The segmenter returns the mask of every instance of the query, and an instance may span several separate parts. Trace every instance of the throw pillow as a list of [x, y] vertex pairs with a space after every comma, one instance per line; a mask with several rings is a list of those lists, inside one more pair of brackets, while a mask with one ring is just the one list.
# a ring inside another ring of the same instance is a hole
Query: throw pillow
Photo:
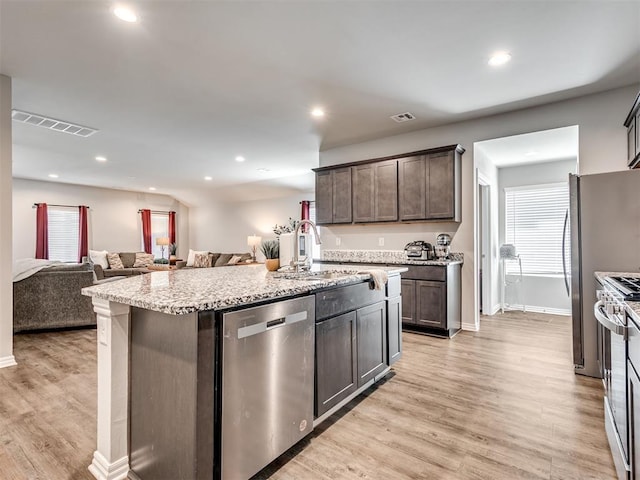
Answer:
[[134, 268], [148, 267], [154, 263], [154, 255], [145, 253], [135, 252], [135, 261], [133, 265], [133, 269]]
[[107, 256], [108, 262], [111, 269], [124, 269], [124, 266], [122, 262], [118, 253], [108, 253]]
[[194, 265], [195, 258], [196, 254], [203, 254], [208, 255], [209, 251], [195, 251], [191, 249], [190, 248], [189, 252], [186, 266], [193, 267]]
[[211, 267], [211, 256], [208, 252], [206, 253], [197, 253], [195, 256], [193, 266], [195, 268], [204, 268]]
[[229, 260], [227, 263], [227, 265], [235, 265], [240, 261], [241, 257], [242, 256], [233, 255]]
[[89, 250], [89, 256], [91, 260], [94, 264], [99, 265], [104, 269], [109, 269], [109, 263], [107, 259], [107, 251], [105, 250], [103, 251]]

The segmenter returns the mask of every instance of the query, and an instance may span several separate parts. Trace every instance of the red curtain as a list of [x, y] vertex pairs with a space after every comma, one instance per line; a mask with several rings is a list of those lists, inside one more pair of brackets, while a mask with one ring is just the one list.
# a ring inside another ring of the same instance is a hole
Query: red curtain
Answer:
[[[309, 213], [310, 201], [305, 200], [300, 202], [301, 204], [301, 220], [309, 220]], [[303, 232], [307, 233], [308, 229], [308, 225], [304, 225], [302, 228]]]
[[78, 263], [82, 263], [82, 258], [88, 256], [88, 207], [82, 205], [78, 207], [79, 209], [79, 232], [78, 255]]
[[168, 232], [170, 240], [170, 243], [174, 244], [176, 241], [176, 226], [175, 222], [176, 216], [176, 212], [174, 211], [170, 211], [169, 214], [169, 219]]
[[47, 203], [37, 203], [36, 226], [36, 252], [35, 257], [38, 259], [48, 259], [48, 224]]
[[152, 253], [151, 223], [151, 210], [147, 209], [140, 210], [142, 222], [142, 229], [144, 248], [145, 253]]

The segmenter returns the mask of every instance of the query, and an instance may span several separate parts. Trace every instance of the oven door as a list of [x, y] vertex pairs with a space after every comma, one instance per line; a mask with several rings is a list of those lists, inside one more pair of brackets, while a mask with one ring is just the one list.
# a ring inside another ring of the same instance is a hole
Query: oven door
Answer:
[[626, 367], [627, 345], [627, 328], [624, 322], [624, 317], [620, 318], [616, 315], [609, 316], [605, 310], [603, 302], [599, 300], [594, 306], [594, 314], [604, 332], [603, 338], [604, 358], [610, 362], [608, 366], [606, 360], [604, 365], [605, 399], [605, 427], [619, 479], [627, 479], [629, 474], [628, 450], [627, 413], [627, 384]]

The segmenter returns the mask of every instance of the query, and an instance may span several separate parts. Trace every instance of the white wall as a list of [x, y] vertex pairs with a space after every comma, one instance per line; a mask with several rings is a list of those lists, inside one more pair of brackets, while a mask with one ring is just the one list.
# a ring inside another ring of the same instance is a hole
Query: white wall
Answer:
[[88, 216], [89, 224], [89, 248], [97, 250], [120, 251], [140, 251], [142, 233], [139, 209], [144, 208], [165, 211], [176, 210], [176, 240], [179, 256], [186, 255], [188, 251], [189, 235], [189, 209], [170, 196], [156, 194], [131, 192], [127, 191], [21, 179], [13, 179], [13, 258], [33, 258], [35, 254], [36, 234], [36, 219], [33, 204], [42, 202], [50, 204], [75, 205], [86, 205], [90, 207]]
[[[194, 207], [190, 208], [191, 228], [190, 238], [192, 243], [188, 248], [218, 252], [250, 252], [246, 237], [254, 234], [260, 236], [264, 239], [276, 238], [272, 230], [275, 225], [287, 224], [290, 217], [299, 221], [301, 213], [300, 200], [313, 200], [315, 194], [311, 192], [292, 195], [285, 197], [243, 202], [224, 203], [208, 202], [207, 207]], [[258, 261], [263, 257], [258, 252]]]
[[[11, 78], [0, 74], [0, 251], [7, 257], [12, 257], [12, 157]], [[0, 264], [0, 368], [15, 365], [15, 360], [13, 354], [13, 293], [11, 264], [5, 261]]]
[[[505, 240], [505, 188], [529, 185], [536, 185], [567, 182], [569, 173], [576, 173], [577, 159], [566, 159], [559, 161], [503, 168], [498, 168], [499, 190], [499, 243], [503, 244]], [[541, 312], [571, 314], [571, 298], [567, 295], [564, 278], [556, 276], [541, 276], [523, 275], [522, 290], [519, 294], [514, 288], [508, 289], [505, 296], [508, 303], [515, 304], [522, 302], [528, 310]], [[509, 276], [511, 283], [515, 280], [514, 276]]]
[[[463, 122], [446, 125], [327, 150], [320, 152], [320, 166], [326, 166], [458, 143], [464, 146], [467, 150], [463, 157], [462, 188], [462, 221], [453, 237], [452, 250], [465, 253], [465, 264], [462, 270], [462, 308], [463, 328], [479, 328], [479, 318], [475, 308], [476, 274], [473, 267], [475, 259], [474, 222], [477, 194], [475, 184], [473, 146], [475, 142], [496, 138], [574, 125], [578, 125], [580, 130], [579, 147], [579, 173], [583, 174], [622, 170], [626, 169], [626, 130], [623, 126], [623, 122], [637, 94], [640, 84], [574, 99]], [[341, 248], [371, 248], [371, 239], [379, 236], [392, 235], [399, 230], [395, 225], [377, 225], [360, 231], [349, 238], [350, 247], [341, 244]], [[425, 234], [439, 228], [431, 224], [424, 224]], [[344, 233], [346, 227], [331, 227], [331, 231]], [[397, 244], [393, 243], [385, 248], [394, 248]], [[450, 227], [442, 225], [443, 232]]]

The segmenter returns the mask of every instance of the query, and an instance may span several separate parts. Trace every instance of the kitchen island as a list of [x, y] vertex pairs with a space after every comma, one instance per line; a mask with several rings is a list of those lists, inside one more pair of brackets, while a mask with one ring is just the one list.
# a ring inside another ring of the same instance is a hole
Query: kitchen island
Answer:
[[92, 296], [98, 324], [98, 424], [97, 447], [90, 470], [97, 479], [141, 478], [249, 478], [346, 403], [383, 377], [401, 353], [400, 267], [385, 267], [390, 282], [374, 290], [370, 272], [317, 265], [312, 273], [301, 276], [266, 272], [262, 265], [238, 266], [156, 272], [82, 290], [85, 295]]

